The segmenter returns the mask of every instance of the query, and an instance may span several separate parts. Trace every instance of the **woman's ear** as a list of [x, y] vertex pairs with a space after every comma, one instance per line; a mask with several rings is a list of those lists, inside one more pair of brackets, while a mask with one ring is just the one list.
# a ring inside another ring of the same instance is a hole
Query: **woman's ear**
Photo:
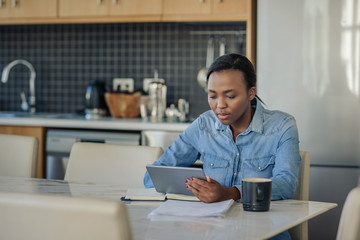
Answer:
[[256, 87], [254, 86], [255, 87], [251, 87], [248, 91], [248, 96], [250, 101], [253, 100], [256, 94]]

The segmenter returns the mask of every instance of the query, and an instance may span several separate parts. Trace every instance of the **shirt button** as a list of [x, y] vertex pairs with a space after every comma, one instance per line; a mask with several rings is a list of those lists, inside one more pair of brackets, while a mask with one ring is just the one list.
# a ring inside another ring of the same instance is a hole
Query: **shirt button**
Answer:
[[258, 167], [259, 170], [261, 170], [261, 167]]
[[239, 153], [237, 153], [237, 156], [239, 156]]
[[215, 165], [212, 163], [209, 165], [212, 167]]

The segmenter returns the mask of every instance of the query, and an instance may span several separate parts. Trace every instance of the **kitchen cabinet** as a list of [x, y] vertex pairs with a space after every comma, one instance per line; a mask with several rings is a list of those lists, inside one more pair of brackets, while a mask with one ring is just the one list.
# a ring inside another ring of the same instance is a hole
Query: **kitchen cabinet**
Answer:
[[[59, 17], [66, 21], [66, 18], [77, 18], [68, 21], [76, 22], [80, 21], [81, 22], [119, 22], [160, 21], [162, 10], [162, 0], [92, 0], [91, 2], [88, 0], [79, 0], [75, 1], [71, 0], [59, 0]], [[93, 18], [95, 17], [101, 17], [99, 18]], [[89, 18], [82, 18], [87, 17]]]
[[44, 170], [45, 169], [44, 162], [44, 156], [45, 136], [45, 128], [41, 127], [20, 126], [2, 125], [0, 127], [0, 133], [6, 134], [10, 134], [28, 136], [33, 136], [38, 138], [39, 142], [38, 162], [37, 167], [37, 178], [44, 178], [45, 175]]
[[240, 21], [247, 20], [248, 10], [248, 6], [253, 1], [247, 0], [184, 0], [180, 1], [176, 0], [164, 0], [163, 21], [191, 21], [195, 20], [214, 21]]
[[126, 16], [138, 16], [151, 15], [158, 16], [160, 21], [160, 17], [162, 13], [162, 0], [113, 0], [113, 3], [109, 11], [110, 16], [115, 16], [119, 15]]
[[176, 0], [164, 0], [163, 20], [169, 20], [178, 19], [182, 20], [185, 18], [192, 18], [196, 17], [197, 18], [206, 15], [210, 15], [211, 13], [211, 0], [184, 0], [180, 1]]
[[59, 0], [59, 17], [78, 17], [91, 16], [95, 17], [102, 16], [106, 16], [108, 13], [108, 0], [91, 0], [93, 1], [85, 0], [75, 0], [77, 1], [69, 0]]
[[0, 0], [0, 22], [6, 22], [6, 20], [22, 19], [27, 18], [31, 18], [29, 19], [35, 18], [41, 20], [39, 19], [57, 18], [57, 0]]

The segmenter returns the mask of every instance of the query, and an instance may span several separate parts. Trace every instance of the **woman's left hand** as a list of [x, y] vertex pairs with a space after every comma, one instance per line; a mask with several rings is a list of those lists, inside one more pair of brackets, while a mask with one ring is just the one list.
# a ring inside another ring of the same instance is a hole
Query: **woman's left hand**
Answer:
[[207, 203], [223, 201], [225, 200], [232, 199], [236, 200], [240, 198], [240, 194], [239, 190], [235, 187], [225, 187], [221, 186], [218, 182], [210, 178], [209, 175], [206, 175], [206, 180], [199, 179], [197, 178], [187, 179], [185, 182], [187, 186], [188, 189], [192, 191], [194, 195], [198, 197], [200, 201]]

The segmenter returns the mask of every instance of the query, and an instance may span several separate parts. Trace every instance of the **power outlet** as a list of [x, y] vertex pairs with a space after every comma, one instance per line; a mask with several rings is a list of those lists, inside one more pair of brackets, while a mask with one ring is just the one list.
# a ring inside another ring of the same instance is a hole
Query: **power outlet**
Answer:
[[120, 89], [122, 91], [130, 91], [128, 92], [134, 91], [134, 80], [131, 78], [114, 78], [113, 81], [113, 89], [115, 90]]

